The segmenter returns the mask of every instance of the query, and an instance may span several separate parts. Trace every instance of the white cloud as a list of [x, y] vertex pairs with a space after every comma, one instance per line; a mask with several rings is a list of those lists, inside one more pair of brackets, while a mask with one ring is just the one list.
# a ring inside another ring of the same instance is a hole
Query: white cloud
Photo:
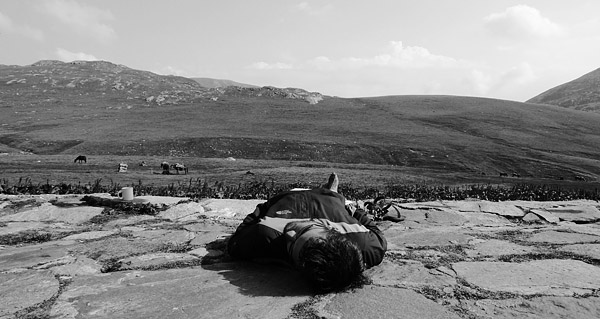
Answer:
[[171, 75], [178, 76], [188, 77], [192, 76], [190, 75], [185, 71], [172, 66], [166, 66], [158, 70], [150, 71], [157, 74], [166, 75]]
[[385, 51], [381, 54], [370, 57], [345, 57], [337, 60], [333, 60], [327, 57], [322, 56], [309, 60], [307, 64], [318, 69], [353, 69], [369, 67], [380, 67], [403, 68], [409, 69], [437, 67], [448, 68], [465, 65], [465, 62], [446, 56], [433, 54], [428, 49], [417, 46], [404, 46], [401, 41], [391, 41]]
[[272, 63], [268, 63], [261, 61], [260, 62], [256, 62], [248, 66], [247, 68], [261, 70], [278, 70], [291, 69], [294, 67], [290, 64], [280, 62]]
[[525, 63], [525, 62], [504, 71], [495, 78], [494, 84], [490, 91], [494, 91], [496, 92], [506, 90], [510, 90], [527, 85], [533, 82], [537, 77], [532, 67], [529, 63]]
[[56, 55], [58, 59], [65, 62], [78, 61], [94, 61], [101, 60], [92, 55], [81, 52], [71, 52], [67, 50], [61, 48], [57, 48], [55, 52]]
[[97, 8], [93, 6], [84, 3], [71, 0], [43, 0], [42, 10], [48, 14], [56, 18], [65, 24], [73, 28], [74, 31], [85, 35], [89, 35], [100, 41], [109, 41], [115, 38], [116, 34], [113, 28], [104, 21], [114, 20], [114, 16], [110, 11]]
[[566, 34], [566, 29], [560, 25], [543, 16], [538, 9], [525, 5], [519, 5], [507, 8], [504, 12], [497, 13], [493, 13], [484, 18], [484, 22], [486, 27], [492, 34], [504, 37], [513, 38], [547, 37], [560, 36]]
[[44, 35], [42, 31], [26, 25], [15, 25], [9, 17], [0, 12], [0, 32], [8, 34], [13, 34], [20, 35], [39, 41], [44, 41]]
[[333, 10], [333, 6], [330, 4], [323, 6], [316, 7], [312, 5], [307, 2], [302, 2], [294, 6], [295, 9], [302, 12], [306, 13], [310, 15], [320, 15], [325, 14]]

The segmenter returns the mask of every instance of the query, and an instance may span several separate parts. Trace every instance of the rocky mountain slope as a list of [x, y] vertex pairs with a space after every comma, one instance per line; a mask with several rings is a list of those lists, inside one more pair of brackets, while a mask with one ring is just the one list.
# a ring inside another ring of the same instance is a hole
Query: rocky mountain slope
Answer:
[[548, 90], [526, 102], [533, 103], [537, 103], [554, 105], [579, 110], [600, 112], [600, 68], [572, 81], [563, 84]]
[[251, 96], [269, 96], [303, 100], [314, 104], [322, 99], [321, 94], [298, 89], [266, 87], [249, 87], [239, 88], [234, 86], [211, 88], [204, 87], [195, 80], [177, 76], [165, 76], [129, 68], [125, 66], [103, 61], [76, 61], [68, 63], [57, 61], [44, 60], [27, 66], [14, 66], [0, 65], [0, 107], [17, 107], [35, 104], [95, 104], [101, 107], [120, 107], [191, 104], [209, 100], [215, 101], [229, 94]]

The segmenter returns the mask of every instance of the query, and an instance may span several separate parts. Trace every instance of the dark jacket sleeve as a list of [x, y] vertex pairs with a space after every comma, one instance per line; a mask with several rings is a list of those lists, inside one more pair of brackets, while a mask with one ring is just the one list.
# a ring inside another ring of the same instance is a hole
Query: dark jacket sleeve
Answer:
[[264, 204], [259, 204], [253, 213], [247, 215], [235, 232], [229, 239], [227, 246], [227, 250], [230, 256], [240, 259], [264, 258], [268, 257], [277, 258], [288, 258], [281, 253], [285, 251], [285, 239], [280, 232], [260, 224], [259, 221], [264, 215]]
[[363, 252], [363, 260], [368, 268], [372, 267], [381, 263], [383, 259], [385, 252], [387, 249], [387, 242], [382, 232], [368, 216], [365, 211], [361, 209], [357, 209], [354, 213], [354, 216], [360, 224], [366, 227], [370, 232], [366, 234], [366, 238], [363, 238], [359, 244]]

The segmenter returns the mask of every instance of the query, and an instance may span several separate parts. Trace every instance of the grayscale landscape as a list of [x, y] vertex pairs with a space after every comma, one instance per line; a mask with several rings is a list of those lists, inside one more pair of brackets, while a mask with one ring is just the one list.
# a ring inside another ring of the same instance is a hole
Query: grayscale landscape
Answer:
[[[599, 4], [594, 1], [523, 0], [521, 5], [504, 0], [491, 2], [395, 1], [348, 2], [335, 0], [251, 3], [246, 1], [129, 1], [50, 0], [6, 2], [0, 12], [0, 319], [225, 318], [324, 319], [359, 318], [420, 318], [495, 319], [600, 318], [600, 72], [597, 59], [600, 48]], [[402, 220], [391, 221], [369, 211], [388, 243], [382, 263], [364, 271], [368, 281], [363, 286], [324, 294], [315, 293], [291, 263], [235, 260], [227, 251], [229, 239], [246, 216], [271, 197], [285, 189], [322, 187], [333, 171], [339, 176], [339, 189], [347, 204], [360, 206], [382, 197], [392, 202]], [[134, 199], [126, 198], [124, 187], [132, 187]]]

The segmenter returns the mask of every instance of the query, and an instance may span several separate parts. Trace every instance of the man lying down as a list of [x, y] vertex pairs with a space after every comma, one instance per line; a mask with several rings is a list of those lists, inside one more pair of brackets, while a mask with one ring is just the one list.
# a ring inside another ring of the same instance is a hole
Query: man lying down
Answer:
[[246, 216], [228, 242], [228, 251], [231, 257], [248, 260], [273, 259], [291, 264], [301, 272], [316, 292], [323, 293], [361, 286], [365, 279], [362, 273], [365, 269], [380, 264], [387, 248], [387, 243], [382, 232], [361, 207], [346, 206], [345, 198], [337, 192], [339, 183], [338, 176], [333, 173], [324, 187], [310, 190], [294, 190], [283, 192], [258, 205], [254, 212]]

